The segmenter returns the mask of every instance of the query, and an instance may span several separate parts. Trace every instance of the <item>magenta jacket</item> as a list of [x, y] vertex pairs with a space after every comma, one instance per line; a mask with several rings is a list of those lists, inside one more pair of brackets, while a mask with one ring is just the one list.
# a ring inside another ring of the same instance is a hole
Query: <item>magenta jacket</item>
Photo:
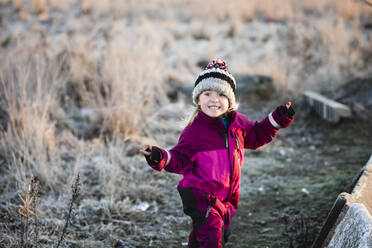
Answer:
[[253, 122], [246, 116], [233, 110], [229, 115], [229, 123], [227, 129], [220, 118], [213, 118], [208, 116], [201, 112], [197, 115], [192, 123], [184, 129], [180, 137], [177, 145], [168, 151], [160, 148], [163, 153], [163, 159], [157, 164], [150, 164], [151, 167], [159, 171], [164, 168], [166, 171], [184, 175], [177, 185], [183, 202], [185, 213], [191, 216], [194, 222], [203, 221], [203, 217], [207, 216], [210, 207], [215, 207], [225, 221], [226, 229], [238, 206], [240, 190], [241, 167], [244, 159], [244, 148], [255, 149], [271, 141], [278, 131], [280, 127], [287, 127], [293, 120], [284, 115], [279, 116], [275, 110], [261, 121]]

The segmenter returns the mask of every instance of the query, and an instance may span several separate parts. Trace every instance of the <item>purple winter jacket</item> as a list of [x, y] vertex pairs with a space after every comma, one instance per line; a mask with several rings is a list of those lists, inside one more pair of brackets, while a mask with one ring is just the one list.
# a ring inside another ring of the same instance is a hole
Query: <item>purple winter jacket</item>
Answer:
[[177, 145], [168, 151], [160, 148], [163, 154], [162, 160], [157, 164], [150, 164], [151, 167], [159, 171], [164, 168], [166, 171], [184, 175], [177, 185], [183, 202], [185, 213], [192, 217], [194, 223], [199, 221], [204, 222], [199, 218], [207, 217], [210, 207], [216, 208], [225, 222], [225, 228], [228, 228], [230, 221], [238, 206], [240, 190], [241, 167], [243, 163], [244, 155], [244, 148], [255, 149], [271, 141], [281, 127], [287, 127], [293, 120], [284, 115], [278, 115], [277, 111], [274, 111], [261, 121], [252, 122], [247, 116], [232, 110], [228, 117], [228, 128], [225, 127], [221, 118], [213, 118], [206, 115], [200, 111], [192, 123], [183, 130], [180, 137]]

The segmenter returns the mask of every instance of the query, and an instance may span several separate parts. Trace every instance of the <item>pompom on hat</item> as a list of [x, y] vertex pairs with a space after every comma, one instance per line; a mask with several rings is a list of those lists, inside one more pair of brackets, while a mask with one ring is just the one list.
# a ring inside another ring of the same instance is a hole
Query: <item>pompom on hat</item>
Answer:
[[223, 60], [219, 59], [215, 59], [208, 63], [205, 69], [201, 72], [195, 82], [194, 88], [192, 93], [192, 97], [194, 104], [198, 105], [197, 101], [199, 96], [203, 91], [210, 90], [214, 90], [223, 93], [228, 99], [230, 104], [229, 109], [233, 110], [237, 108], [236, 100], [235, 99], [236, 83], [235, 79], [227, 70], [227, 64]]

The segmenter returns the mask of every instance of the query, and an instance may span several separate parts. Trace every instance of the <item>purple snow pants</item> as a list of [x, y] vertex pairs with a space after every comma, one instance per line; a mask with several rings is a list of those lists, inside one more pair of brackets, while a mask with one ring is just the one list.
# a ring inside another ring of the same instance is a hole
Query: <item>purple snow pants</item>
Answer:
[[226, 224], [224, 220], [224, 216], [221, 216], [220, 212], [213, 206], [211, 206], [209, 199], [209, 195], [203, 192], [197, 190], [193, 188], [180, 188], [179, 186], [178, 190], [182, 199], [184, 212], [192, 218], [193, 225], [193, 229], [189, 236], [189, 242], [188, 247], [193, 248], [221, 248], [226, 241], [226, 237], [228, 232], [225, 229]]

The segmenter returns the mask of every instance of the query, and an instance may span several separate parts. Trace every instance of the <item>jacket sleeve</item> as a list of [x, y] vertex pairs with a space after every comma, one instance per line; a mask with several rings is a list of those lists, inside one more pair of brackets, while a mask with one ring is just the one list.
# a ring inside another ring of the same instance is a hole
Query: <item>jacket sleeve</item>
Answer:
[[192, 164], [190, 157], [192, 156], [191, 147], [185, 137], [183, 132], [180, 137], [177, 145], [168, 151], [162, 148], [157, 148], [161, 150], [162, 156], [161, 160], [157, 164], [153, 163], [148, 164], [154, 169], [160, 171], [163, 169], [168, 172], [179, 174], [184, 174], [186, 168]]
[[185, 170], [190, 166], [192, 166], [192, 163], [190, 159], [193, 155], [192, 149], [192, 145], [191, 142], [185, 137], [188, 137], [186, 129], [181, 135], [178, 142], [176, 146], [169, 150], [169, 154], [170, 156], [168, 160], [168, 164], [165, 168], [166, 171], [179, 174], [184, 174]]
[[252, 122], [247, 118], [244, 125], [245, 132], [244, 143], [244, 147], [251, 149], [256, 149], [265, 144], [269, 143], [275, 136], [280, 128], [288, 127], [293, 120], [285, 115], [279, 115], [277, 111], [273, 111], [266, 117], [261, 121]]

